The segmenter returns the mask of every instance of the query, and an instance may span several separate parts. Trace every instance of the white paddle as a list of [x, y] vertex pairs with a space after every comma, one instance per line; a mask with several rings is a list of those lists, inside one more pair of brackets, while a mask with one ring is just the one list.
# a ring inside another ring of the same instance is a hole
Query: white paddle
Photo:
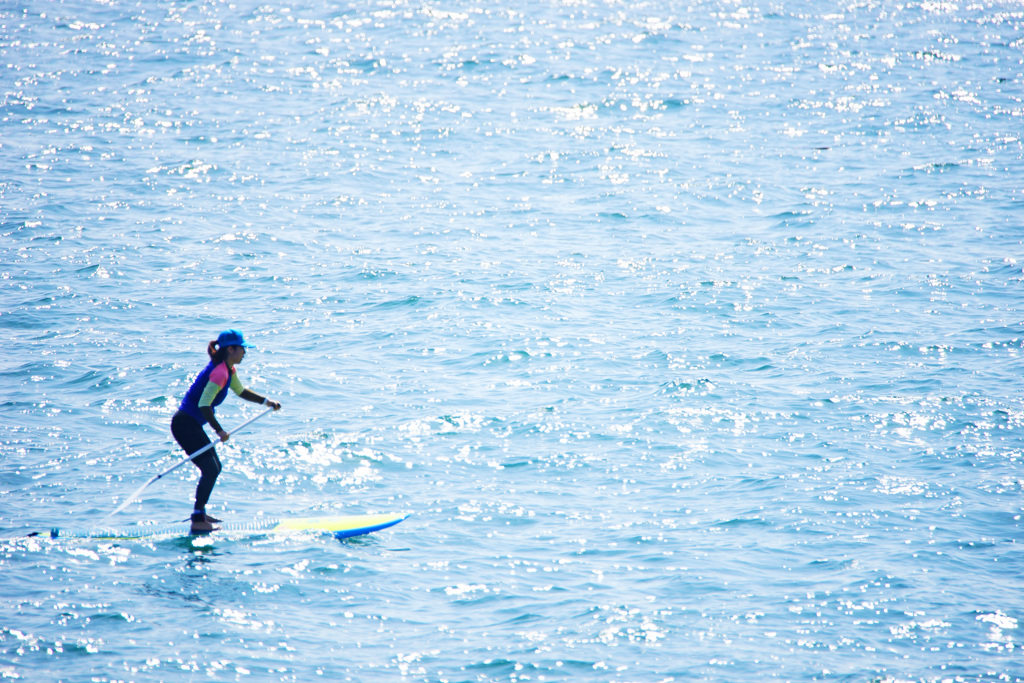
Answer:
[[[141, 493], [150, 485], [181, 466], [193, 460], [214, 446], [216, 442], [211, 443], [181, 460], [169, 468], [153, 477], [146, 482], [120, 505], [102, 520], [101, 524], [106, 522], [106, 520], [115, 515], [136, 500]], [[266, 415], [275, 409], [269, 407], [267, 410], [259, 414], [240, 425], [229, 434], [233, 435], [236, 434], [256, 420]]]

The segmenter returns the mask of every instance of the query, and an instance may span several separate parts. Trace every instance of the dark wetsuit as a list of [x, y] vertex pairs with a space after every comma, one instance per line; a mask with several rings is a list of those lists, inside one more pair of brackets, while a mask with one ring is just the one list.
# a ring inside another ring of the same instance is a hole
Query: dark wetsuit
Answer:
[[[229, 388], [240, 395], [244, 390], [233, 369], [229, 369], [225, 363], [215, 363], [211, 361], [199, 375], [188, 390], [171, 422], [171, 430], [175, 439], [187, 454], [191, 454], [212, 443], [202, 426], [208, 422], [201, 409], [208, 406], [211, 410], [225, 400]], [[196, 489], [195, 511], [203, 512], [222, 467], [214, 448], [210, 448], [193, 461], [202, 473]], [[216, 429], [221, 429], [214, 419], [212, 425]]]

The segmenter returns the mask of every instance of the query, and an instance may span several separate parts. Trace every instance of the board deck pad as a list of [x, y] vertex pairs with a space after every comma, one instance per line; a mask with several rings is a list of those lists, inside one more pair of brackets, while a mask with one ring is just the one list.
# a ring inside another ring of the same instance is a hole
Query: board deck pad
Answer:
[[[286, 519], [276, 518], [259, 519], [247, 522], [227, 522], [218, 524], [218, 530], [206, 535], [215, 536], [220, 533], [229, 534], [256, 534], [310, 532], [319, 532], [332, 535], [339, 539], [367, 534], [393, 526], [407, 518], [410, 513], [381, 514], [299, 518]], [[152, 524], [112, 528], [96, 528], [86, 531], [75, 531], [55, 528], [50, 531], [51, 538], [132, 539], [191, 536], [191, 526], [188, 521], [174, 524], [156, 525]]]

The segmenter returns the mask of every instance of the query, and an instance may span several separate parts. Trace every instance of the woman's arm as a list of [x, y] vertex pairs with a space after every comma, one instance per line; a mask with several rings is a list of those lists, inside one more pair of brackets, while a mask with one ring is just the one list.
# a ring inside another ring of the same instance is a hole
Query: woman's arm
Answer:
[[281, 407], [280, 403], [268, 399], [244, 387], [241, 383], [236, 373], [232, 373], [230, 381], [230, 387], [233, 392], [241, 398], [250, 402], [266, 405], [278, 411]]
[[275, 401], [266, 398], [248, 389], [243, 389], [239, 396], [243, 399], [255, 403], [263, 404], [274, 409], [275, 411], [281, 409], [281, 404]]
[[213, 408], [209, 405], [205, 406], [201, 405], [200, 404], [199, 409], [223, 443], [228, 440], [229, 434], [224, 430], [216, 419]]

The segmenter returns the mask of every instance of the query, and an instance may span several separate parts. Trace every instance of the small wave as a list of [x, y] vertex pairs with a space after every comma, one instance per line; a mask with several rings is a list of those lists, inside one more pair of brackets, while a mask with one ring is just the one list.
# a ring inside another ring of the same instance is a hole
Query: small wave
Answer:
[[693, 380], [674, 380], [660, 384], [661, 393], [666, 394], [703, 394], [713, 391], [716, 387], [713, 381], [705, 378]]

